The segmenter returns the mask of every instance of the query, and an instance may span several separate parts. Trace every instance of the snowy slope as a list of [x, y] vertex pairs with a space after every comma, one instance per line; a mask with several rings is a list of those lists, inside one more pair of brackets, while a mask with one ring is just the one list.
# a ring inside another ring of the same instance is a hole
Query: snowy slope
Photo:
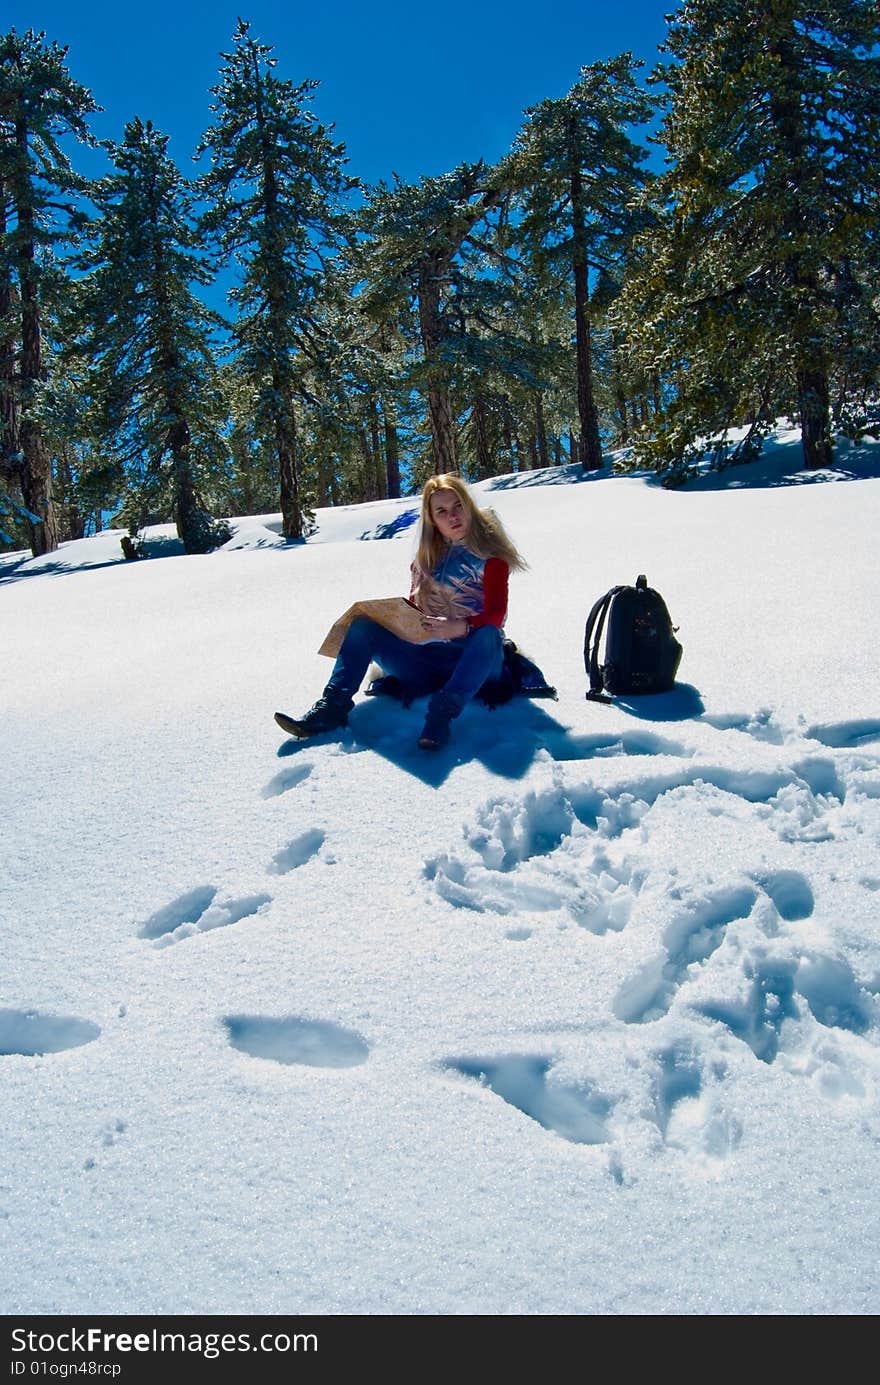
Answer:
[[[853, 453], [845, 470], [808, 485], [783, 446], [762, 473], [669, 493], [639, 478], [583, 478], [566, 468], [481, 485], [532, 565], [513, 581], [509, 631], [559, 687], [560, 701], [466, 710], [447, 751], [428, 757], [414, 746], [423, 710], [361, 700], [344, 737], [297, 745], [277, 732], [272, 710], [303, 711], [318, 693], [331, 666], [314, 652], [333, 619], [356, 598], [404, 591], [414, 538], [411, 500], [321, 512], [315, 539], [287, 548], [271, 515], [239, 521], [227, 551], [188, 559], [156, 533], [154, 561], [118, 562], [118, 533], [67, 545], [50, 559], [0, 561], [2, 836], [0, 1308], [7, 1313], [876, 1313], [880, 1123], [880, 721], [876, 539], [880, 492], [875, 452]], [[585, 702], [581, 647], [585, 612], [597, 594], [643, 571], [665, 595], [686, 649], [675, 693], [611, 708]]]

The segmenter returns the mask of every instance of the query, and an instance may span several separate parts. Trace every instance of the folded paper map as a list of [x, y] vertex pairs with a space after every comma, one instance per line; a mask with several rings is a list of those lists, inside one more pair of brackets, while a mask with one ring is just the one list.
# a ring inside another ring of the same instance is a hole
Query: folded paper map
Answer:
[[335, 658], [339, 652], [346, 632], [356, 618], [367, 617], [410, 643], [427, 643], [437, 638], [426, 633], [422, 626], [423, 613], [403, 597], [357, 601], [334, 623], [318, 651], [320, 655]]

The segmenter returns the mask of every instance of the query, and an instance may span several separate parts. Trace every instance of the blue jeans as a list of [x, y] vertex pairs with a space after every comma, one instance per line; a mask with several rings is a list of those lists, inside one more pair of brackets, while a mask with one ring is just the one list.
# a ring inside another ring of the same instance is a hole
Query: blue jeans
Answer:
[[352, 698], [362, 683], [371, 662], [375, 660], [385, 672], [398, 678], [416, 696], [442, 689], [466, 702], [473, 698], [485, 682], [500, 675], [503, 663], [503, 637], [499, 628], [492, 626], [483, 626], [458, 639], [442, 642], [415, 644], [405, 641], [370, 619], [361, 617], [353, 622], [346, 634], [327, 687], [337, 693]]

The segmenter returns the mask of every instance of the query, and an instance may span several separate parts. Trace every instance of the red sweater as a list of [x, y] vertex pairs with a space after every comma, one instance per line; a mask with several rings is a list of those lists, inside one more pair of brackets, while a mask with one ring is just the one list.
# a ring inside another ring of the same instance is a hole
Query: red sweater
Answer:
[[469, 626], [473, 630], [486, 625], [491, 625], [501, 628], [507, 615], [509, 566], [502, 558], [493, 557], [486, 560], [483, 572], [483, 612], [465, 617]]

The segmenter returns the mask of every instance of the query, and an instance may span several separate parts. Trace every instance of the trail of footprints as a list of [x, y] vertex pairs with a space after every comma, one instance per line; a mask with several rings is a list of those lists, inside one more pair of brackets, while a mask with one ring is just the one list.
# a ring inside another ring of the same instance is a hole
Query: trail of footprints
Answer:
[[[797, 933], [816, 907], [812, 887], [801, 870], [783, 868], [755, 870], [689, 896], [673, 886], [666, 894], [670, 917], [661, 930], [658, 949], [619, 986], [611, 1007], [614, 1016], [624, 1027], [653, 1025], [675, 1012], [677, 1029], [690, 1024], [696, 1040], [662, 1045], [633, 1061], [649, 1071], [649, 1096], [642, 1112], [656, 1127], [663, 1144], [720, 1158], [735, 1148], [743, 1131], [723, 1106], [724, 1065], [712, 1036], [722, 1032], [745, 1045], [762, 1064], [773, 1064], [783, 1051], [783, 1029], [788, 1021], [803, 1032], [785, 1048], [788, 1070], [816, 1076], [819, 1089], [829, 1097], [864, 1096], [864, 1089], [836, 1035], [865, 1035], [880, 1022], [880, 981], [861, 983], [846, 960], [808, 945]], [[442, 900], [457, 908], [513, 918], [503, 937], [523, 943], [534, 931], [520, 916], [552, 912], [597, 936], [619, 932], [630, 924], [649, 876], [648, 866], [620, 839], [644, 836], [651, 807], [667, 793], [689, 794], [710, 813], [723, 814], [731, 794], [784, 843], [819, 842], [834, 837], [834, 818], [852, 787], [869, 797], [878, 797], [876, 758], [845, 763], [814, 753], [770, 772], [691, 764], [630, 779], [607, 790], [592, 784], [564, 785], [557, 774], [551, 788], [486, 803], [464, 830], [464, 847], [426, 860], [423, 875]], [[541, 1125], [576, 1143], [598, 1144], [609, 1141], [616, 1096], [586, 1079], [576, 1087], [557, 1078], [555, 1060], [526, 1051], [489, 1056], [460, 1056], [447, 1059], [447, 1069], [475, 1081]], [[735, 730], [770, 744], [799, 743], [804, 736], [830, 749], [853, 751], [880, 739], [880, 720], [861, 720], [788, 732], [767, 708], [753, 714], [702, 718], [718, 730]], [[585, 758], [614, 751], [610, 740], [588, 746]], [[861, 876], [859, 883], [868, 891], [880, 891], [880, 876]], [[667, 741], [655, 753], [678, 753]], [[647, 753], [642, 744], [626, 753]]]
[[[201, 885], [184, 892], [149, 916], [138, 928], [138, 937], [160, 948], [264, 914], [273, 900], [269, 893], [260, 892], [236, 898], [219, 898], [217, 886]], [[41, 1057], [90, 1044], [101, 1035], [101, 1027], [89, 1020], [30, 1009], [0, 1008], [0, 1056]], [[340, 1067], [359, 1060], [339, 1056], [355, 1052], [347, 1033], [328, 1023], [293, 1019], [266, 1022], [268, 1034], [281, 1033], [274, 1046], [264, 1038], [265, 1055], [286, 1062], [306, 1062], [319, 1066]], [[268, 874], [284, 875], [310, 862], [323, 848], [326, 834], [314, 827], [298, 835], [278, 851], [265, 868]], [[244, 1051], [258, 1053], [262, 1022], [256, 1017], [226, 1017], [230, 1043]], [[313, 771], [309, 763], [287, 766], [266, 784], [261, 795], [267, 799], [282, 795], [303, 782]], [[105, 1137], [104, 1145], [114, 1141]], [[117, 1133], [125, 1127], [117, 1124]], [[289, 1035], [298, 1034], [296, 1042]]]
[[[641, 824], [659, 798], [673, 791], [729, 794], [750, 805], [783, 842], [827, 840], [829, 809], [844, 802], [848, 786], [835, 760], [813, 755], [772, 773], [690, 765], [640, 777], [605, 790], [590, 783], [529, 792], [519, 800], [498, 799], [483, 806], [465, 833], [465, 851], [444, 853], [426, 862], [423, 875], [440, 897], [456, 908], [507, 916], [557, 910], [594, 936], [619, 933], [629, 924], [650, 871], [636, 853], [616, 849], [625, 832]], [[739, 1039], [765, 1065], [778, 1059], [784, 1024], [811, 1019], [830, 1033], [864, 1035], [880, 1021], [879, 988], [861, 985], [845, 959], [799, 945], [796, 932], [779, 927], [809, 919], [815, 905], [809, 880], [796, 869], [763, 870], [680, 902], [661, 932], [660, 949], [619, 987], [611, 1009], [622, 1026], [649, 1026], [677, 1009]], [[577, 1145], [604, 1145], [613, 1140], [613, 1115], [622, 1095], [589, 1080], [562, 1080], [557, 1057], [525, 1052], [448, 1056], [439, 1069], [500, 1098], [542, 1127]], [[708, 1054], [702, 1035], [699, 1042], [674, 1039], [637, 1058], [646, 1083], [641, 1115], [653, 1125], [664, 1146], [721, 1158], [735, 1148], [743, 1132], [723, 1105], [724, 1060]], [[221, 1018], [230, 1046], [250, 1057], [290, 1065], [343, 1069], [362, 1065], [371, 1052], [364, 1036], [333, 1022], [305, 1017], [231, 1014]], [[272, 902], [268, 892], [221, 899], [215, 886], [203, 885], [185, 892], [144, 920], [137, 934], [159, 948], [260, 915]], [[40, 1057], [92, 1043], [102, 1032], [92, 1021], [30, 1010], [0, 1009], [0, 1056]], [[852, 751], [880, 740], [880, 720], [856, 720], [788, 732], [767, 708], [754, 713], [701, 718], [718, 730], [735, 730], [776, 746], [805, 736], [832, 750]], [[690, 756], [684, 747], [649, 732], [565, 739], [550, 749], [556, 762], [612, 755]], [[815, 1045], [802, 1070], [820, 1065], [820, 1088], [832, 1097], [865, 1094], [833, 1042]], [[313, 827], [278, 850], [265, 870], [279, 876], [303, 866], [322, 850], [326, 835]], [[263, 798], [280, 797], [311, 774], [309, 764], [283, 768], [263, 789]], [[735, 962], [713, 975], [712, 960], [728, 940]], [[113, 1145], [127, 1127], [120, 1120], [103, 1131], [103, 1145]], [[516, 923], [504, 933], [508, 940], [527, 941], [533, 928]], [[606, 1167], [617, 1183], [625, 1180], [619, 1156], [613, 1151]], [[859, 883], [871, 892], [880, 891], [880, 875], [862, 876]], [[859, 787], [880, 797], [870, 778]], [[854, 769], [876, 770], [873, 757]]]

